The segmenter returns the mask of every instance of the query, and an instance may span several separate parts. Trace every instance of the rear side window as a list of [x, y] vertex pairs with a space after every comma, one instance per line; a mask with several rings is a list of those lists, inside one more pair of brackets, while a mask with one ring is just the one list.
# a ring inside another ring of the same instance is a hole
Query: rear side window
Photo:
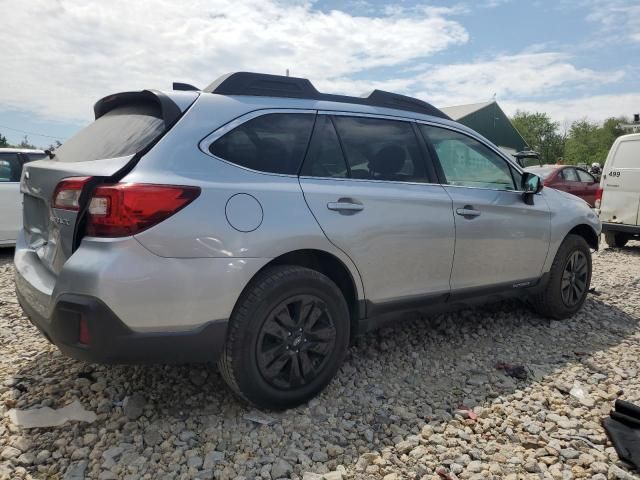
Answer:
[[42, 160], [47, 158], [47, 154], [43, 153], [28, 153], [24, 155], [26, 155], [28, 160], [27, 159], [28, 162], [33, 161]]
[[18, 182], [20, 179], [21, 170], [17, 155], [15, 154], [4, 154], [0, 154], [0, 182]]
[[331, 118], [326, 115], [320, 115], [317, 118], [313, 134], [301, 173], [304, 176], [335, 178], [344, 178], [348, 177], [348, 171], [345, 159], [334, 127]]
[[106, 113], [67, 141], [55, 151], [55, 157], [58, 161], [67, 162], [73, 162], [88, 161], [132, 155], [143, 149], [164, 132], [164, 122], [158, 105], [149, 103], [120, 106]]
[[620, 143], [615, 153], [613, 164], [613, 168], [635, 168], [640, 169], [640, 141], [628, 141], [628, 140]]
[[419, 144], [410, 122], [358, 117], [335, 116], [333, 118], [348, 164], [351, 178], [395, 181], [416, 182], [427, 181], [425, 165]]
[[212, 154], [230, 162], [248, 168], [264, 172], [284, 174], [297, 174], [306, 151], [314, 120], [314, 114], [276, 113], [259, 116], [244, 123], [222, 136], [212, 144], [209, 149]]

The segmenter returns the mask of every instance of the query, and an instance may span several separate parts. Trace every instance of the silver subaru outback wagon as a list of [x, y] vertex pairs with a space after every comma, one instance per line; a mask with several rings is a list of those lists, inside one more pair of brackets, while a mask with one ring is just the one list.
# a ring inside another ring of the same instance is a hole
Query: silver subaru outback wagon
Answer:
[[319, 93], [308, 80], [253, 73], [235, 73], [222, 77], [203, 90], [179, 83], [169, 93], [149, 90], [111, 95], [95, 103], [95, 121], [59, 148], [52, 158], [25, 164], [20, 186], [24, 196], [24, 223], [15, 252], [17, 297], [29, 318], [63, 353], [85, 361], [112, 363], [217, 361], [223, 376], [237, 395], [260, 407], [285, 408], [302, 403], [323, 389], [335, 374], [353, 337], [377, 326], [399, 312], [439, 310], [513, 296], [526, 297], [540, 314], [559, 319], [573, 315], [584, 303], [591, 279], [591, 249], [597, 249], [601, 226], [596, 216], [582, 199], [543, 186], [539, 178], [526, 172], [483, 137], [453, 121], [436, 108], [415, 98], [379, 91], [362, 98]]

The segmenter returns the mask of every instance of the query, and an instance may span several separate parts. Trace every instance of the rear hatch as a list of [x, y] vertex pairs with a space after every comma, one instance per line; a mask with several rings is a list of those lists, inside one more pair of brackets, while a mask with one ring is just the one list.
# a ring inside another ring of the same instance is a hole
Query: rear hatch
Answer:
[[[62, 145], [54, 153], [53, 158], [25, 164], [21, 181], [21, 190], [24, 195], [23, 220], [25, 241], [37, 254], [44, 266], [57, 275], [74, 250], [79, 239], [79, 232], [84, 209], [91, 190], [98, 184], [107, 181], [117, 181], [132, 169], [139, 158], [147, 152], [172, 126], [197, 97], [197, 93], [189, 92], [193, 97], [187, 105], [182, 97], [181, 107], [162, 92], [144, 91], [117, 94], [101, 99], [94, 107], [96, 120]], [[70, 177], [87, 177], [79, 201], [78, 211], [54, 208], [53, 199], [58, 183]]]

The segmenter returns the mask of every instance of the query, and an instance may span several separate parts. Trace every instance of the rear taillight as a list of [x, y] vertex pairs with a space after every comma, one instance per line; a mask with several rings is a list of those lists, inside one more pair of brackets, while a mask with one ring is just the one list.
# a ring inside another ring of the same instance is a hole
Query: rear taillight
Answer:
[[69, 177], [59, 182], [55, 189], [52, 200], [52, 204], [53, 208], [74, 211], [79, 211], [79, 200], [82, 190], [91, 177]]
[[86, 233], [91, 236], [106, 237], [120, 237], [136, 234], [157, 224], [179, 211], [200, 195], [200, 187], [127, 183], [106, 185], [97, 187], [91, 198], [88, 210]]
[[600, 209], [601, 205], [602, 195], [603, 195], [603, 191], [602, 187], [598, 187], [598, 188], [595, 195], [595, 200], [594, 204], [595, 208]]

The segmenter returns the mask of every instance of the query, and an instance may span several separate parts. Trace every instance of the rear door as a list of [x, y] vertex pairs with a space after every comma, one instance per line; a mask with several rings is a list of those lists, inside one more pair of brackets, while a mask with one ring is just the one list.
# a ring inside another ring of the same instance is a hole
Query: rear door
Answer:
[[603, 172], [601, 183], [603, 190], [600, 218], [603, 222], [616, 223], [631, 225], [640, 225], [639, 211], [640, 207], [640, 138], [635, 136], [630, 139], [623, 139], [613, 146]]
[[73, 251], [78, 212], [53, 208], [52, 200], [56, 187], [61, 180], [70, 177], [91, 177], [95, 182], [112, 177], [125, 169], [136, 157], [137, 153], [143, 151], [166, 131], [167, 126], [175, 122], [181, 113], [177, 105], [167, 98], [148, 91], [113, 95], [98, 102], [95, 107], [97, 119], [57, 149], [54, 158], [31, 162], [25, 165], [21, 186], [24, 197], [23, 217], [25, 241], [30, 248], [35, 251], [47, 268], [57, 274]]
[[452, 294], [479, 293], [482, 289], [503, 288], [516, 288], [529, 286], [541, 276], [550, 241], [550, 214], [548, 206], [541, 195], [536, 195], [532, 205], [526, 204], [518, 187], [521, 175], [497, 152], [475, 139], [461, 132], [442, 127], [421, 124], [420, 129], [433, 146], [437, 157], [445, 190], [452, 197], [456, 232], [455, 256], [451, 277]]
[[0, 244], [13, 242], [21, 225], [21, 197], [19, 185], [21, 166], [17, 153], [12, 153], [0, 152]]
[[382, 313], [387, 309], [416, 306], [423, 302], [448, 295], [455, 236], [450, 198], [440, 185], [433, 183], [433, 167], [425, 162], [425, 144], [416, 134], [415, 126], [409, 121], [385, 118], [358, 116], [351, 114], [319, 114], [308, 153], [301, 172], [300, 183], [309, 207], [330, 241], [343, 251], [353, 260], [361, 275], [366, 296], [371, 303], [368, 308], [368, 314]]

